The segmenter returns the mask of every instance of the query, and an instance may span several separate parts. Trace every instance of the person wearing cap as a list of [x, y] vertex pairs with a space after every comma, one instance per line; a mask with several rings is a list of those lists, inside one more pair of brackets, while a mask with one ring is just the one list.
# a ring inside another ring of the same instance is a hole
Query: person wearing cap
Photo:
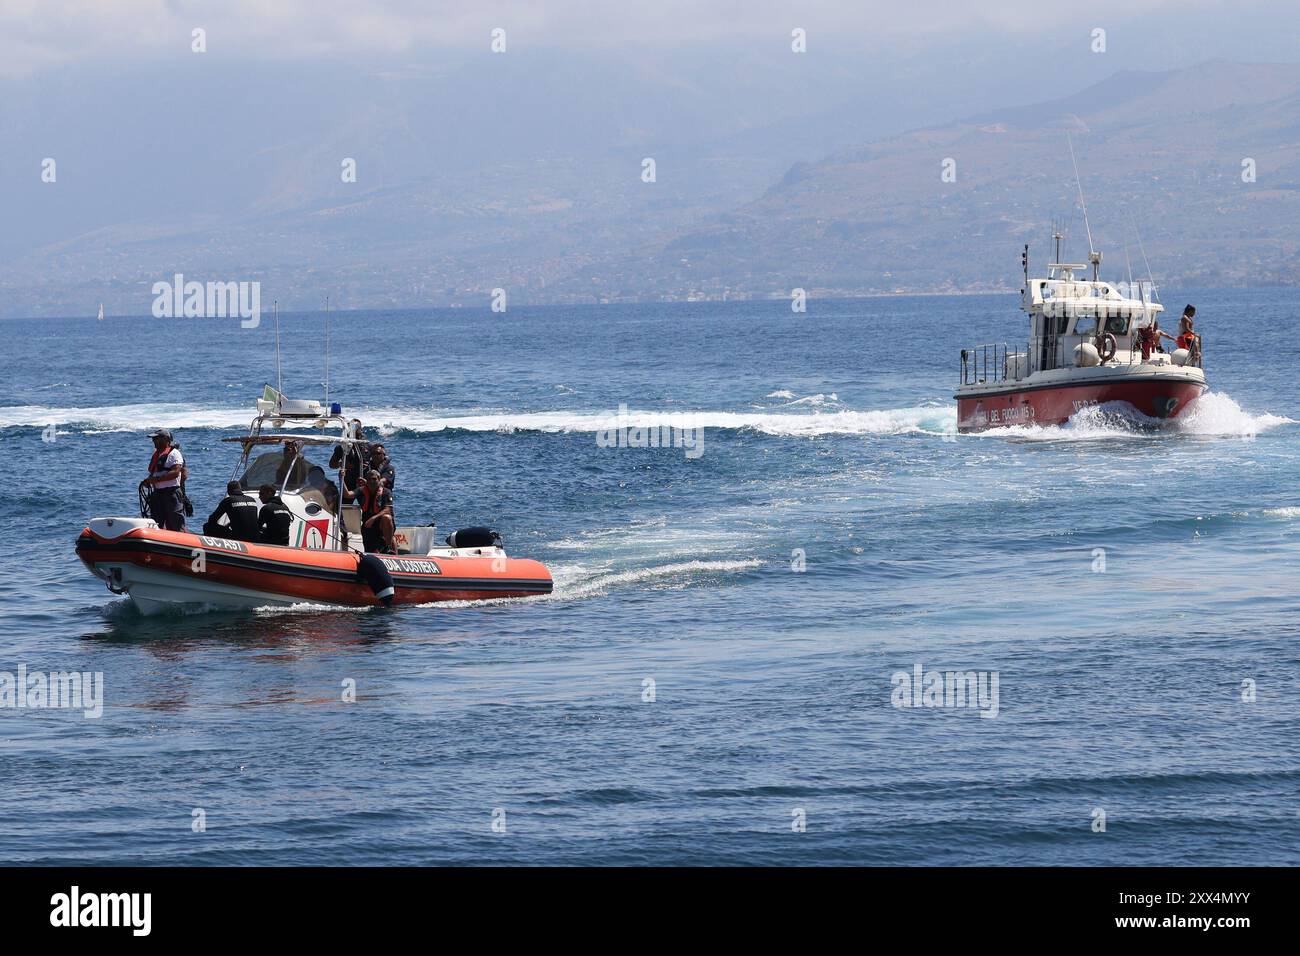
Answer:
[[184, 508], [181, 486], [185, 464], [179, 448], [175, 446], [171, 433], [164, 429], [159, 429], [150, 435], [155, 449], [149, 464], [149, 474], [144, 483], [149, 486], [148, 505], [151, 518], [162, 528], [172, 531], [185, 531]]
[[363, 544], [367, 552], [396, 554], [392, 494], [384, 484], [378, 471], [370, 469], [357, 494], [361, 503]]
[[1194, 317], [1197, 309], [1192, 305], [1188, 303], [1180, 320], [1179, 334], [1176, 340], [1176, 348], [1188, 350], [1190, 364], [1200, 365], [1200, 336], [1194, 332]]

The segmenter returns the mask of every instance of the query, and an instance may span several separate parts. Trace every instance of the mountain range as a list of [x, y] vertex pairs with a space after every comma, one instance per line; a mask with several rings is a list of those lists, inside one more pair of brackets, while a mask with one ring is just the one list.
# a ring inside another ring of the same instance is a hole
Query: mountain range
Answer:
[[[950, 121], [915, 124], [944, 112], [925, 96], [870, 99], [870, 71], [819, 99], [819, 83], [793, 84], [786, 65], [774, 67], [747, 115], [700, 89], [753, 86], [752, 73], [692, 84], [689, 71], [639, 63], [616, 89], [591, 90], [582, 67], [562, 58], [540, 64], [519, 59], [508, 67], [429, 66], [360, 75], [277, 65], [235, 97], [219, 83], [161, 89], [134, 114], [108, 110], [127, 95], [113, 86], [67, 92], [113, 120], [83, 122], [47, 148], [61, 160], [55, 185], [36, 182], [7, 196], [8, 220], [25, 228], [0, 237], [0, 315], [64, 314], [104, 301], [110, 313], [146, 314], [152, 284], [182, 271], [188, 278], [262, 281], [263, 299], [314, 310], [328, 294], [338, 307], [484, 306], [494, 288], [506, 288], [512, 304], [786, 296], [798, 286], [818, 296], [1017, 288], [1021, 246], [1044, 263], [1052, 219], [1061, 221], [1070, 257], [1081, 262], [1089, 247], [1079, 194], [1086, 200], [1093, 244], [1104, 252], [1103, 274], [1153, 273], [1164, 282], [1228, 285], [1294, 283], [1300, 216], [1300, 65], [1214, 62], [1172, 71], [1122, 70], [1076, 93]], [[0, 135], [57, 123], [58, 90], [43, 92], [45, 105], [5, 113]], [[297, 116], [293, 135], [286, 136], [256, 90], [269, 90]], [[31, 159], [5, 150], [0, 136], [0, 171], [9, 174]], [[358, 182], [342, 182], [340, 165], [355, 158]], [[475, 96], [464, 96], [466, 70], [476, 70]], [[124, 139], [139, 146], [121, 158], [113, 147]], [[655, 160], [654, 182], [643, 181], [644, 159]], [[325, 100], [318, 116], [301, 104]], [[207, 155], [200, 176], [194, 149]]]

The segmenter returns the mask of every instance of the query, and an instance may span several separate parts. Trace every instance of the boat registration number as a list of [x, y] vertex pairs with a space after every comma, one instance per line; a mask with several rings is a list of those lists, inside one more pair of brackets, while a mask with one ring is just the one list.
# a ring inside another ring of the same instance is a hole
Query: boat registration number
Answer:
[[248, 549], [244, 543], [236, 540], [206, 536], [199, 536], [201, 542], [205, 547], [214, 549], [230, 551], [240, 553], [247, 553]]

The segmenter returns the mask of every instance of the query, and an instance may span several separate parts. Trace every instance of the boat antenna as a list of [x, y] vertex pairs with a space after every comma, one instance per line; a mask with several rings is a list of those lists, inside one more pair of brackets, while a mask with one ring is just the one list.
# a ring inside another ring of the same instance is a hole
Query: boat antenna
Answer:
[[1156, 286], [1152, 272], [1150, 267], [1136, 222], [1129, 214], [1131, 221], [1148, 274], [1149, 281], [1153, 291], [1156, 291]]
[[1079, 198], [1089, 245], [1089, 261], [1093, 269], [1093, 281], [1098, 281], [1101, 255], [1096, 251], [1091, 233], [1089, 219], [1074, 151], [1070, 134], [1067, 131], [1067, 142], [1075, 175]]
[[278, 300], [273, 300], [273, 306], [275, 322], [276, 338], [277, 389], [279, 396], [277, 403], [283, 398], [280, 341], [280, 329], [278, 307]]
[[330, 349], [330, 299], [327, 294], [325, 305], [325, 330], [326, 334], [325, 353], [325, 406], [328, 412], [329, 406]]
[[[1149, 287], [1158, 300], [1158, 295], [1148, 259], [1146, 255], [1143, 243], [1135, 220], [1130, 211], [1130, 221], [1137, 240], [1142, 257], [1148, 273]], [[1148, 297], [1142, 294], [1144, 319], [1149, 320]]]

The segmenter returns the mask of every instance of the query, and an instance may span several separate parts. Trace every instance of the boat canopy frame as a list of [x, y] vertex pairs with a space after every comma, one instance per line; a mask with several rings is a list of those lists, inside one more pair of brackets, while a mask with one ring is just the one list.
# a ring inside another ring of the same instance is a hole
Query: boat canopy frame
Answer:
[[[254, 447], [288, 444], [292, 442], [299, 446], [342, 445], [349, 449], [366, 445], [367, 441], [353, 435], [352, 424], [356, 419], [349, 419], [340, 413], [326, 412], [318, 414], [296, 414], [270, 410], [259, 413], [250, 423], [248, 435], [222, 438], [222, 442], [242, 444], [242, 451], [232, 474], [232, 481], [245, 474], [249, 466], [250, 453]], [[299, 424], [317, 431], [322, 434], [273, 432], [265, 435], [261, 429], [268, 423], [279, 429], [290, 423]], [[300, 461], [307, 465], [313, 464], [298, 451], [286, 473], [279, 490], [282, 494], [287, 488], [288, 481], [295, 471], [293, 465]], [[324, 432], [332, 426], [338, 429], [338, 434], [329, 435]], [[337, 477], [342, 488], [343, 472], [342, 466]]]

